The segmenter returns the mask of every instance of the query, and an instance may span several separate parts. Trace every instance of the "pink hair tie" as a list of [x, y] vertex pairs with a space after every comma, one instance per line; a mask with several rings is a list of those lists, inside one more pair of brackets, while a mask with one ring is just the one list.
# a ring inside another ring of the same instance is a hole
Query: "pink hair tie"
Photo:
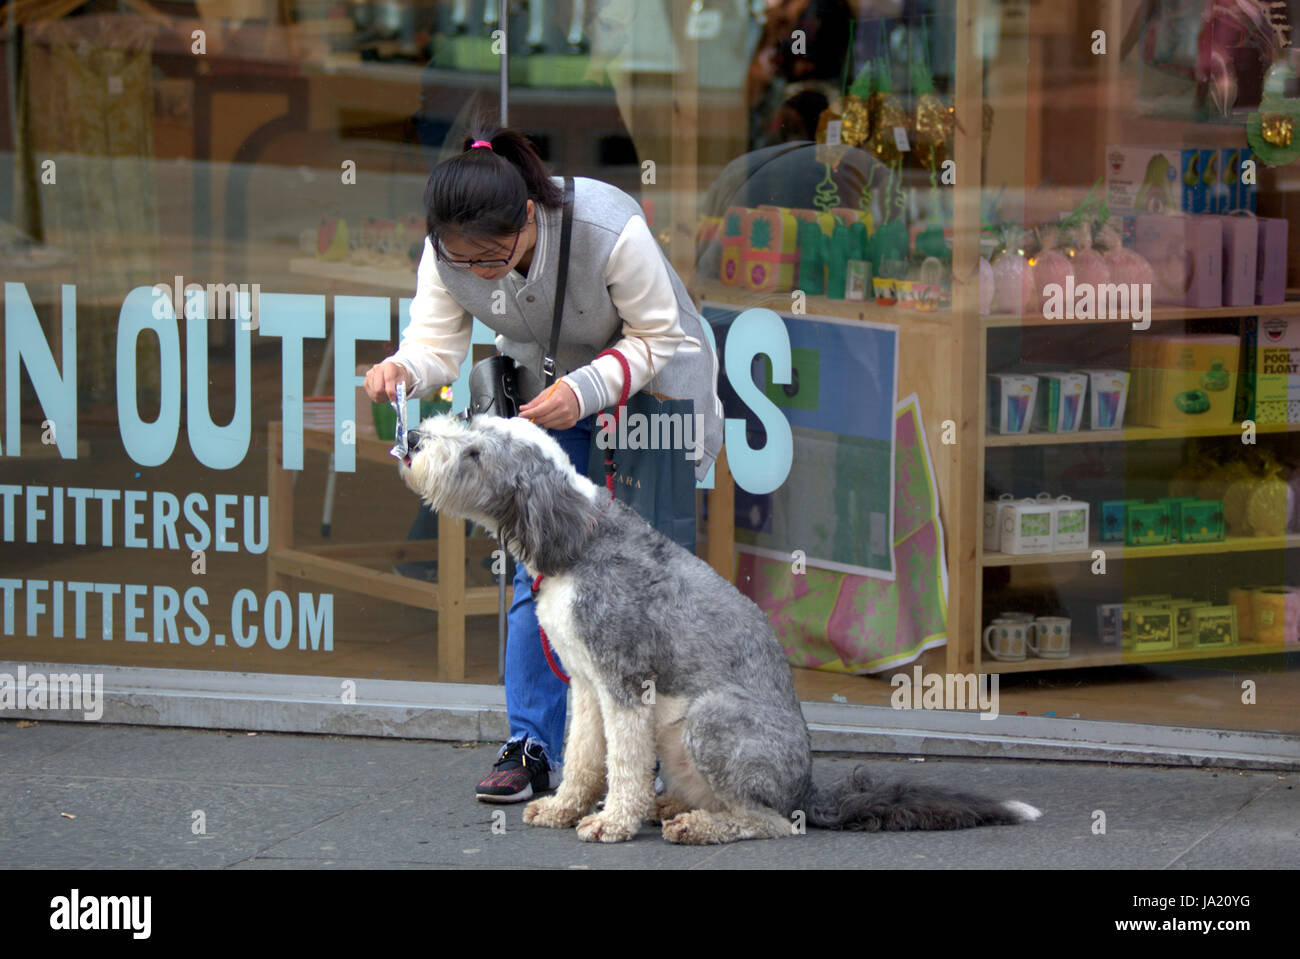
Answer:
[[491, 145], [489, 141], [480, 139], [475, 141], [471, 144], [471, 149], [485, 147], [491, 151], [492, 149]]

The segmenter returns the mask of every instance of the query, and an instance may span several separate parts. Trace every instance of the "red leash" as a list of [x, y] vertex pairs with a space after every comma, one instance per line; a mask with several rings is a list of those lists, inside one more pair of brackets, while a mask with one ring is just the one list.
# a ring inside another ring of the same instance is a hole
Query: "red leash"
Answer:
[[[619, 417], [628, 402], [630, 390], [630, 365], [621, 352], [611, 348], [601, 352], [595, 359], [608, 355], [616, 357], [622, 369], [624, 379], [619, 401], [616, 407], [610, 427], [611, 438], [616, 433]], [[554, 657], [547, 636], [539, 621], [539, 633], [546, 660], [553, 674], [566, 685], [571, 681], [560, 669]], [[612, 444], [607, 449], [605, 458], [606, 486], [610, 494], [611, 502], [614, 498], [614, 480], [616, 469], [613, 459]], [[532, 595], [535, 601], [543, 576], [539, 574], [534, 578], [531, 588]]]

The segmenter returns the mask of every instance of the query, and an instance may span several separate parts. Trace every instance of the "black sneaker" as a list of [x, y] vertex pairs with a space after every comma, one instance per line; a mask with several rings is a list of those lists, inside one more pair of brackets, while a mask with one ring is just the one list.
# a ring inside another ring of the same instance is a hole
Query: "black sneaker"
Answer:
[[492, 772], [479, 783], [476, 789], [476, 798], [480, 801], [495, 803], [511, 803], [529, 800], [537, 793], [551, 790], [551, 769], [544, 751], [535, 746], [525, 747], [524, 741], [520, 740], [509, 744], [495, 764]]

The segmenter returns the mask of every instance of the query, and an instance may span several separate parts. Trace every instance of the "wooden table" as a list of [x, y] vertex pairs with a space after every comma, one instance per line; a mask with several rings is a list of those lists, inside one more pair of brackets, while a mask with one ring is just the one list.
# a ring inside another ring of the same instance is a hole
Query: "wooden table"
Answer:
[[[466, 588], [466, 541], [464, 521], [438, 513], [438, 539], [294, 547], [293, 539], [294, 513], [293, 471], [283, 468], [281, 421], [269, 423], [268, 482], [270, 537], [268, 552], [268, 588], [285, 590], [292, 577], [437, 612], [438, 674], [441, 681], [464, 681], [465, 677], [466, 616], [498, 613], [498, 586]], [[435, 559], [439, 564], [436, 584], [362, 566], [357, 560], [381, 560], [387, 564]], [[392, 471], [391, 442], [358, 435], [356, 442], [356, 459], [385, 465]], [[334, 432], [303, 428], [304, 449], [330, 454], [334, 448]], [[511, 600], [512, 588], [507, 584], [507, 605]]]

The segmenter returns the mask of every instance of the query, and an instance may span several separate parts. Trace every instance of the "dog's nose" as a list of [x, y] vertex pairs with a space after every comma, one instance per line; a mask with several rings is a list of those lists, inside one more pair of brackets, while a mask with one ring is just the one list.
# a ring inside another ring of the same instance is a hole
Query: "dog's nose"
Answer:
[[420, 434], [415, 430], [410, 430], [407, 434], [407, 442], [408, 450], [413, 452], [418, 448], [420, 441]]

